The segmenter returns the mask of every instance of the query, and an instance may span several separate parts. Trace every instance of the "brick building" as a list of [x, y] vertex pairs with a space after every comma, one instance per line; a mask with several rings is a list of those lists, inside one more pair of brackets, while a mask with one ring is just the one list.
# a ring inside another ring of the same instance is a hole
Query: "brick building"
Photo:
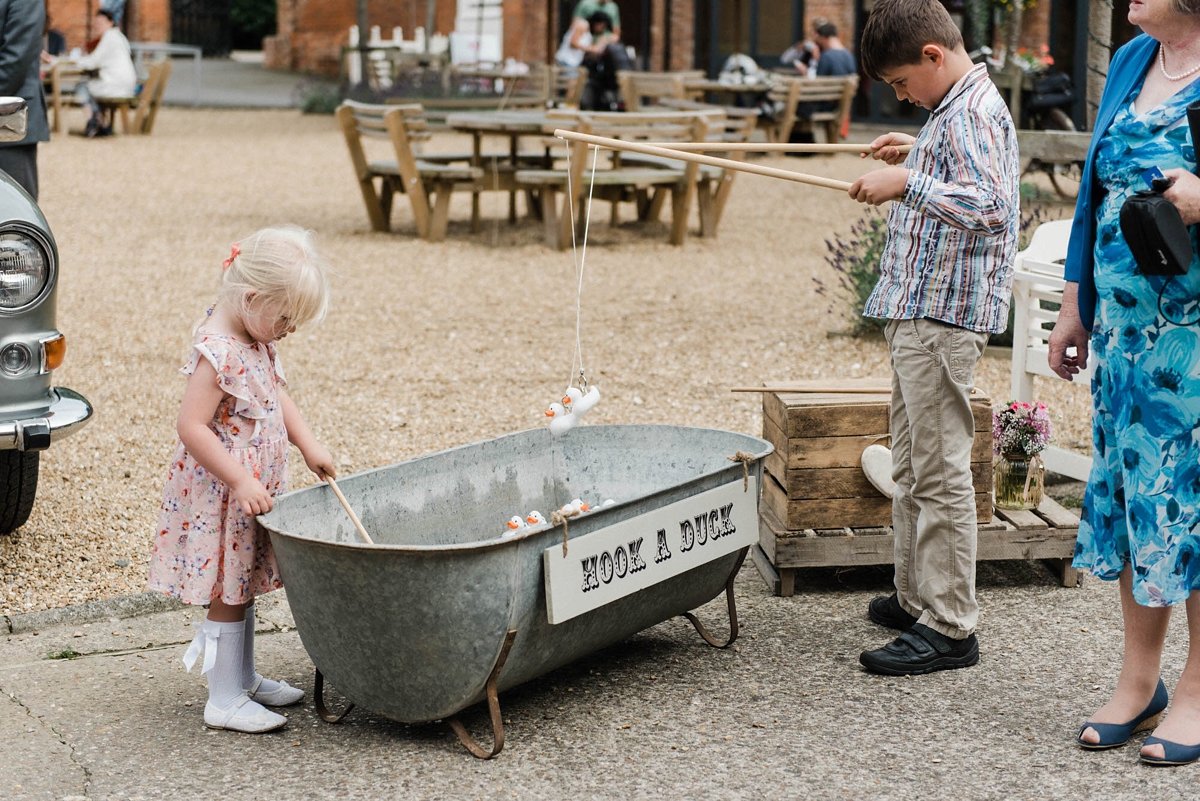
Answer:
[[[130, 41], [171, 42], [170, 27], [170, 0], [127, 0], [125, 17], [121, 26]], [[53, 27], [64, 34], [68, 49], [82, 48], [93, 38], [92, 23], [95, 12], [100, 6], [100, 0], [47, 0], [47, 11]]]

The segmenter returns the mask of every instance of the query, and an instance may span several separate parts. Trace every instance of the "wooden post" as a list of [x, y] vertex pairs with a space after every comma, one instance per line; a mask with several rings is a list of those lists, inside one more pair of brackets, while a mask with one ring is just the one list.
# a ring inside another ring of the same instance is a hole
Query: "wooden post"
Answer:
[[1086, 103], [1088, 129], [1094, 129], [1096, 116], [1106, 81], [1112, 45], [1112, 19], [1113, 9], [1112, 0], [1090, 0], [1088, 22]]

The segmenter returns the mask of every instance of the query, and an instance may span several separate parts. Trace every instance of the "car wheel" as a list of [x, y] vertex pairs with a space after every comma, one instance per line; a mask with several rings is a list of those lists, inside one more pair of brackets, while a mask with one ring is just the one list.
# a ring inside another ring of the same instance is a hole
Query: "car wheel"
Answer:
[[2, 450], [0, 454], [0, 534], [8, 534], [17, 529], [27, 521], [33, 507], [37, 486], [40, 453], [36, 451]]

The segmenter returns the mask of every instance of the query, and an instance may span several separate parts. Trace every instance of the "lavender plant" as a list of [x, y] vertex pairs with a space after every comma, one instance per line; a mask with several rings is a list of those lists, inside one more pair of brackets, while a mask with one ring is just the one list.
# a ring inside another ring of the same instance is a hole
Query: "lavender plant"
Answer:
[[828, 298], [842, 300], [848, 311], [841, 316], [849, 321], [852, 333], [859, 335], [882, 329], [884, 321], [863, 317], [861, 311], [879, 279], [879, 265], [887, 237], [886, 218], [873, 208], [851, 226], [848, 234], [836, 234], [825, 242], [829, 251], [825, 259], [837, 273], [838, 285], [831, 287], [815, 275], [813, 279], [817, 286], [816, 292]]

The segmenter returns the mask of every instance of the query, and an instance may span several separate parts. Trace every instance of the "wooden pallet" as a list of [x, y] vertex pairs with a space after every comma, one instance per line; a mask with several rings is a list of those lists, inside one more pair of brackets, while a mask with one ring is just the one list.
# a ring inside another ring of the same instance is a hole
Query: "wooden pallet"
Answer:
[[[752, 548], [751, 557], [774, 594], [788, 597], [794, 594], [796, 570], [808, 567], [850, 566], [892, 564], [894, 560], [892, 527], [787, 530], [768, 504], [760, 504], [760, 541]], [[989, 523], [979, 523], [977, 560], [1043, 560], [1058, 574], [1064, 587], [1075, 587], [1079, 580], [1079, 571], [1071, 567], [1079, 521], [1077, 516], [1051, 499], [1046, 497], [1036, 511], [1010, 511], [997, 509]]]

